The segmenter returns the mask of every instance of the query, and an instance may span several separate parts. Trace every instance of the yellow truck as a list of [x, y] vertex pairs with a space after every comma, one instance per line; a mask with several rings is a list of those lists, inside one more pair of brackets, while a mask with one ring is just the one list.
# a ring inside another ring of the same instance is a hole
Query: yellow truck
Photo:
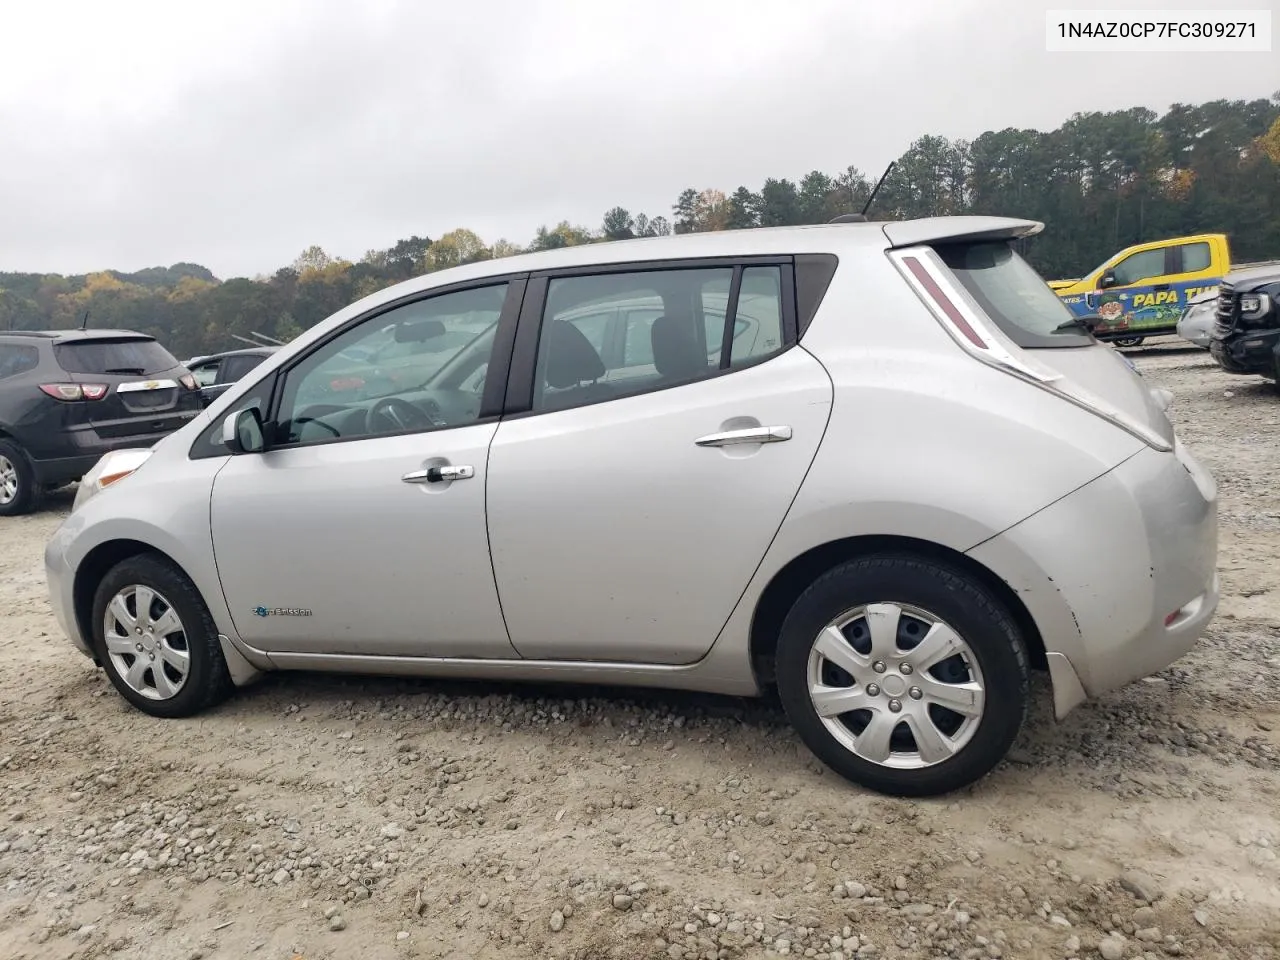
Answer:
[[1086, 275], [1078, 279], [1049, 281], [1049, 285], [1075, 315], [1095, 317], [1095, 334], [1099, 339], [1113, 341], [1119, 346], [1137, 346], [1147, 337], [1176, 332], [1176, 325], [1191, 298], [1218, 285], [1219, 281], [1232, 270], [1228, 240], [1224, 234], [1204, 234], [1138, 244], [1119, 251]]

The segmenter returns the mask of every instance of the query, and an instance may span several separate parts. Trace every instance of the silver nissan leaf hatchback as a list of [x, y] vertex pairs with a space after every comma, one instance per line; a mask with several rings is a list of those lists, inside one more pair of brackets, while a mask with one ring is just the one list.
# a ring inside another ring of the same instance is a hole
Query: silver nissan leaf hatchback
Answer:
[[1043, 225], [1011, 218], [964, 217], [708, 233], [588, 245], [472, 264], [411, 279], [352, 304], [282, 348], [185, 427], [149, 449], [108, 454], [82, 483], [73, 511], [46, 547], [51, 603], [66, 634], [137, 708], [156, 717], [184, 717], [210, 707], [267, 669], [639, 685], [754, 696], [774, 687], [802, 740], [833, 770], [870, 789], [903, 796], [944, 793], [978, 780], [1004, 757], [1027, 715], [1030, 670], [1048, 670], [1058, 719], [1083, 701], [1163, 668], [1193, 646], [1217, 606], [1215, 483], [1173, 435], [1166, 392], [1152, 390], [1113, 348], [1096, 341], [1013, 248]]

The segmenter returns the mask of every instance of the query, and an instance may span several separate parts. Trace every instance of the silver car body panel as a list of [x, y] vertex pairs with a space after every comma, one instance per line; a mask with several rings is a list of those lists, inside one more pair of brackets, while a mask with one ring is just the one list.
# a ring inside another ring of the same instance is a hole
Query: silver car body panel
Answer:
[[[679, 387], [506, 421], [498, 429], [490, 455], [488, 509], [494, 569], [512, 643], [527, 658], [691, 663], [712, 646], [781, 524], [821, 443], [831, 406], [832, 384], [824, 368], [799, 346], [743, 371]], [[789, 441], [701, 447], [694, 441], [720, 431], [777, 426], [791, 429]]]
[[[877, 535], [922, 540], [970, 558], [1001, 578], [1025, 606], [1045, 643], [1059, 716], [1081, 700], [1167, 664], [1195, 640], [1217, 604], [1214, 484], [1180, 445], [1164, 454], [1079, 404], [966, 356], [892, 265], [888, 249], [964, 236], [1029, 236], [1039, 224], [1000, 218], [945, 218], [898, 224], [856, 224], [715, 233], [575, 247], [444, 270], [374, 293], [307, 331], [238, 382], [190, 424], [160, 443], [140, 470], [88, 500], [58, 529], [45, 552], [51, 599], [63, 630], [88, 653], [74, 603], [73, 575], [93, 549], [126, 539], [166, 553], [192, 577], [236, 661], [237, 683], [271, 668], [642, 684], [741, 694], [759, 692], [749, 644], [760, 599], [775, 576], [804, 552], [831, 542]], [[835, 253], [841, 263], [800, 345], [758, 366], [696, 383], [591, 406], [432, 433], [198, 460], [186, 458], [193, 439], [291, 358], [370, 309], [438, 285], [534, 270], [656, 260], [806, 253]], [[1021, 352], [1164, 433], [1167, 421], [1138, 378], [1105, 345]], [[694, 440], [734, 424], [734, 416], [794, 429], [790, 440], [737, 449], [698, 446]], [[430, 494], [398, 479], [436, 456], [475, 467], [475, 476]], [[258, 605], [310, 608], [311, 617], [255, 616]], [[713, 564], [706, 584], [686, 582]]]

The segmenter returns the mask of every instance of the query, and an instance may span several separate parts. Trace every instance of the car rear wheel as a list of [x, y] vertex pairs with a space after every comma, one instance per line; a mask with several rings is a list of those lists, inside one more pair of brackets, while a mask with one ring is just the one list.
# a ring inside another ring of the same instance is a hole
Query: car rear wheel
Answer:
[[1120, 347], [1135, 347], [1140, 345], [1144, 342], [1145, 337], [1139, 336], [1131, 337], [1116, 338], [1113, 342]]
[[192, 715], [225, 699], [233, 687], [215, 625], [193, 582], [171, 562], [155, 555], [141, 555], [125, 559], [109, 571], [96, 590], [93, 607], [93, 639], [98, 658], [116, 689], [135, 707], [153, 716], [169, 718]]
[[895, 796], [929, 796], [955, 791], [985, 776], [1003, 759], [1024, 722], [1029, 702], [1029, 671], [1025, 644], [1009, 613], [982, 583], [965, 572], [937, 562], [906, 556], [879, 555], [846, 562], [823, 575], [799, 597], [784, 622], [776, 654], [777, 685], [784, 708], [806, 745], [833, 770], [861, 786]]
[[0, 516], [13, 516], [31, 512], [38, 503], [41, 491], [31, 464], [22, 448], [7, 440], [0, 440]]

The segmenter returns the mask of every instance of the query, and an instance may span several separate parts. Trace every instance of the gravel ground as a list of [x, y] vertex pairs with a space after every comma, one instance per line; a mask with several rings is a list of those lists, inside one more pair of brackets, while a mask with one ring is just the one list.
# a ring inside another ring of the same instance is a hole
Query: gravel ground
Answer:
[[1221, 490], [1223, 606], [1203, 644], [1168, 670], [1053, 722], [1043, 682], [1029, 727], [1005, 766], [964, 794], [927, 802], [895, 801], [860, 792], [816, 765], [772, 703], [673, 694], [274, 675], [215, 711], [185, 722], [151, 720], [127, 707], [104, 677], [62, 639], [47, 608], [40, 558], [44, 542], [70, 505], [65, 493], [38, 515], [0, 523], [0, 957], [279, 958], [535, 957], [716, 958], [786, 955], [819, 958], [1280, 958], [1280, 400], [1264, 382], [1219, 373], [1206, 354], [1164, 346], [1131, 352], [1150, 381], [1173, 389], [1181, 437], [1215, 473]]

